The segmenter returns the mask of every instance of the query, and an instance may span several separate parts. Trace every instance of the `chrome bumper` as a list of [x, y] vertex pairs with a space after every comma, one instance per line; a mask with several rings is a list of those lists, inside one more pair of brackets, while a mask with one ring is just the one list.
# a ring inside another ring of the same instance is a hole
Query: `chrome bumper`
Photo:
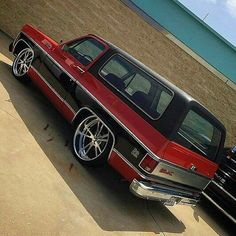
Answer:
[[199, 199], [195, 197], [184, 191], [178, 191], [175, 189], [157, 184], [152, 184], [148, 182], [140, 181], [136, 181], [138, 180], [134, 179], [131, 184], [130, 187], [130, 191], [138, 197], [150, 200], [156, 200], [161, 202], [165, 205], [172, 206], [176, 204], [189, 205], [196, 205], [199, 200]]

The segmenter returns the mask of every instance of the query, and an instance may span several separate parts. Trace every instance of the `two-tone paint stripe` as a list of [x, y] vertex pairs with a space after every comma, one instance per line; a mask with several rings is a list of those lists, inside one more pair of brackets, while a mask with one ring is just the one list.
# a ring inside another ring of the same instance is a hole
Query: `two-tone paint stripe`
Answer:
[[32, 65], [31, 68], [31, 69], [35, 70], [34, 71], [41, 79], [54, 94], [63, 102], [74, 115], [76, 114], [76, 112], [66, 101], [66, 99], [62, 98], [57, 92], [47, 81]]
[[[128, 128], [118, 119], [116, 117], [107, 107], [92, 94], [90, 93], [86, 87], [85, 87], [77, 80], [67, 71], [48, 53], [36, 42], [29, 36], [26, 33], [22, 32], [26, 37], [27, 37], [36, 45], [43, 51], [44, 51], [47, 56], [63, 71], [78, 85], [98, 104], [99, 105], [119, 124], [139, 143], [149, 154], [150, 156], [159, 162], [161, 161], [170, 165], [172, 165], [182, 170], [186, 170], [185, 168], [181, 167], [170, 162], [162, 159], [158, 156], [151, 150]], [[211, 179], [201, 174], [192, 172], [193, 175], [199, 176], [207, 179], [209, 180]], [[72, 120], [73, 123], [74, 118], [75, 118], [77, 114], [77, 112]]]

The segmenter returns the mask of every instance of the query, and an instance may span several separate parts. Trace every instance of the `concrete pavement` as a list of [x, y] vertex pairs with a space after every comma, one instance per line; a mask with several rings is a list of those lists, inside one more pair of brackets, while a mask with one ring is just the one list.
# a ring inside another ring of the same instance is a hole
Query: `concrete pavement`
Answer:
[[10, 40], [7, 36], [0, 32], [0, 235], [18, 236], [39, 235], [138, 235], [215, 235], [233, 235], [235, 226], [206, 201], [194, 208], [183, 206], [166, 207], [157, 202], [149, 202], [135, 197], [129, 192], [127, 183], [123, 181], [121, 177], [108, 167], [100, 168], [85, 168], [75, 161], [70, 149], [71, 128], [51, 105], [32, 84], [25, 86], [20, 83], [12, 76], [10, 65], [13, 58], [7, 51]]

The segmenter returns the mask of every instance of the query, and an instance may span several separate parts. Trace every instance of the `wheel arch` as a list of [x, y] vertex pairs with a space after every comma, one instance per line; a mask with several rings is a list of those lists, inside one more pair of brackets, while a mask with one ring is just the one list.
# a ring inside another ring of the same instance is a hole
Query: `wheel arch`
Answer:
[[76, 128], [76, 127], [80, 121], [89, 116], [94, 115], [99, 116], [96, 113], [89, 108], [87, 107], [83, 107], [81, 108], [80, 108], [78, 112], [75, 115], [72, 121], [72, 123], [71, 121], [73, 127]]
[[25, 40], [21, 38], [21, 39], [18, 40], [15, 44], [13, 49], [13, 53], [14, 55], [18, 55], [19, 52], [26, 48], [31, 48], [33, 51], [33, 45]]

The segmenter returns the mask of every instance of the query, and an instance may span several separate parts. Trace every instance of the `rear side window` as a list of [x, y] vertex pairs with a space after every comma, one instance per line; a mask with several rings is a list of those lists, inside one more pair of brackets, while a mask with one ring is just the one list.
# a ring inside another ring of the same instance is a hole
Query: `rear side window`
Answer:
[[184, 138], [202, 153], [211, 159], [214, 159], [217, 153], [220, 144], [221, 138], [221, 134], [220, 130], [217, 129], [212, 122], [198, 113], [192, 110], [190, 110], [187, 115], [182, 124], [179, 130], [179, 134]]
[[100, 70], [100, 75], [110, 84], [114, 87], [124, 96], [134, 104], [142, 111], [148, 115], [151, 119], [157, 119], [163, 114], [170, 103], [173, 97], [173, 92], [168, 89], [154, 78], [147, 73], [146, 72], [127, 60], [121, 55], [117, 54], [110, 59]]

